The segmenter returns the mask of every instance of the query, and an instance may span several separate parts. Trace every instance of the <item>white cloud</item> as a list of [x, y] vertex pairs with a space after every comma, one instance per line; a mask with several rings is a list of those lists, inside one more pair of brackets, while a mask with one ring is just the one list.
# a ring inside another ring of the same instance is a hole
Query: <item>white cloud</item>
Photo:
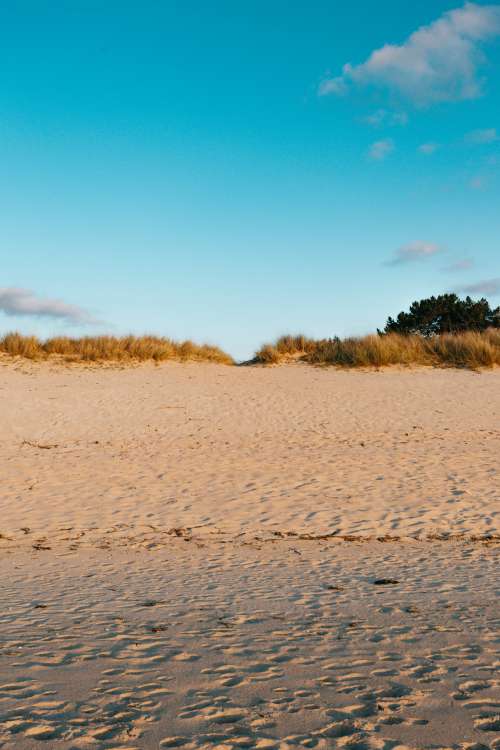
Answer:
[[427, 259], [432, 257], [441, 252], [441, 247], [434, 243], [420, 241], [416, 241], [400, 247], [395, 253], [395, 257], [389, 262], [389, 265], [399, 265]]
[[45, 317], [62, 320], [75, 324], [88, 324], [96, 322], [85, 309], [69, 304], [57, 299], [43, 298], [39, 297], [31, 290], [13, 287], [0, 288], [0, 310], [9, 316], [22, 316]]
[[374, 160], [381, 161], [385, 159], [389, 154], [393, 152], [395, 147], [392, 139], [385, 139], [373, 143], [369, 150], [369, 157]]
[[363, 121], [374, 127], [379, 127], [383, 125], [396, 126], [405, 126], [408, 122], [408, 115], [404, 112], [391, 112], [384, 109], [379, 109], [363, 118]]
[[419, 147], [419, 152], [425, 155], [431, 155], [435, 153], [439, 148], [439, 144], [433, 142], [430, 142], [422, 144]]
[[348, 91], [348, 87], [345, 81], [342, 77], [338, 77], [331, 79], [325, 79], [320, 85], [318, 91], [319, 95], [322, 96], [326, 95], [333, 94], [340, 96], [345, 95]]
[[500, 278], [491, 278], [462, 287], [461, 292], [469, 294], [485, 294], [493, 296], [500, 294]]
[[491, 129], [476, 130], [471, 132], [467, 134], [465, 138], [468, 143], [477, 144], [487, 144], [492, 143], [499, 140], [499, 136], [495, 128], [489, 128]]
[[468, 2], [464, 6], [445, 13], [430, 25], [419, 28], [401, 45], [387, 44], [373, 51], [365, 62], [359, 65], [345, 64], [340, 76], [324, 80], [319, 87], [319, 95], [344, 94], [354, 85], [371, 85], [394, 90], [418, 104], [423, 105], [439, 101], [453, 101], [477, 98], [482, 92], [482, 81], [478, 73], [484, 58], [482, 43], [500, 34], [500, 5], [480, 5]]

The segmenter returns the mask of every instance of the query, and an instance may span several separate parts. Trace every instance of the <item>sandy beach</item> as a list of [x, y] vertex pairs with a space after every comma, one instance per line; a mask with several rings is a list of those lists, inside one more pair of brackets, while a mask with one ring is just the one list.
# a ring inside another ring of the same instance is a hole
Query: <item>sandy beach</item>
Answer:
[[0, 747], [9, 750], [40, 748], [124, 750], [160, 748], [349, 748], [353, 750], [500, 749], [500, 624], [498, 559], [499, 543], [500, 370], [475, 372], [440, 369], [343, 371], [300, 364], [266, 368], [194, 363], [124, 367], [5, 362], [0, 365], [0, 598]]

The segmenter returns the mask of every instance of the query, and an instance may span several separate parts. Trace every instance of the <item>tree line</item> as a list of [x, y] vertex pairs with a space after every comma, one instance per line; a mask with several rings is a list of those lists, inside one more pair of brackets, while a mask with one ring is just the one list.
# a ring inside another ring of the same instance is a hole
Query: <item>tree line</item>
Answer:
[[491, 328], [500, 328], [500, 306], [492, 309], [488, 301], [484, 298], [477, 301], [472, 300], [470, 296], [460, 299], [455, 293], [429, 297], [410, 304], [409, 312], [401, 311], [396, 318], [389, 317], [383, 331], [378, 330], [378, 334], [398, 333], [404, 335], [417, 334], [427, 337], [447, 333], [457, 333], [467, 331], [481, 331]]

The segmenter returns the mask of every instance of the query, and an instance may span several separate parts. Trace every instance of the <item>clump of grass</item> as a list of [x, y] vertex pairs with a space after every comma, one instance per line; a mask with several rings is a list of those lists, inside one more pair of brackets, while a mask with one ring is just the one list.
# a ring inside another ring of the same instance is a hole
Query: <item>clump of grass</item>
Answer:
[[0, 341], [0, 351], [13, 356], [18, 356], [32, 359], [36, 359], [43, 356], [43, 349], [39, 340], [33, 336], [23, 336], [16, 332], [5, 335]]
[[386, 336], [370, 335], [360, 338], [352, 337], [341, 340], [337, 338], [317, 342], [317, 346], [308, 360], [315, 363], [333, 364], [345, 367], [379, 367], [391, 365], [406, 365], [417, 364], [428, 365], [433, 363], [430, 355], [425, 348], [423, 339], [417, 336], [405, 337], [394, 333]]
[[277, 351], [281, 354], [295, 355], [298, 354], [311, 353], [315, 347], [315, 341], [301, 334], [295, 335], [285, 335], [280, 337], [275, 344]]
[[270, 344], [264, 344], [261, 348], [255, 355], [255, 361], [264, 364], [277, 364], [281, 361], [283, 357], [274, 345]]
[[0, 339], [0, 352], [12, 356], [16, 356], [32, 359], [43, 359], [59, 357], [69, 361], [104, 362], [144, 361], [189, 360], [214, 362], [234, 365], [233, 358], [217, 347], [205, 344], [201, 346], [190, 341], [176, 342], [166, 337], [146, 336], [126, 336], [122, 337], [106, 336], [93, 336], [77, 338], [63, 337], [54, 337], [43, 341], [31, 336], [23, 336], [18, 333], [10, 333]]
[[500, 363], [500, 331], [491, 330], [483, 333], [469, 331], [459, 335], [447, 334], [432, 338], [428, 341], [428, 345], [435, 357], [441, 362], [457, 367], [467, 367], [473, 369], [484, 367], [491, 367]]
[[255, 361], [267, 364], [275, 364], [294, 357], [310, 363], [332, 365], [349, 368], [360, 367], [379, 367], [395, 365], [408, 366], [412, 365], [445, 366], [474, 369], [500, 365], [500, 330], [491, 328], [483, 332], [466, 332], [454, 334], [447, 334], [426, 338], [422, 336], [393, 334], [358, 337], [313, 340], [305, 337], [285, 336], [281, 338], [274, 344], [266, 344], [256, 353]]
[[297, 358], [314, 352], [317, 342], [301, 334], [294, 335], [286, 335], [279, 337], [274, 344], [264, 344], [254, 357], [256, 361], [268, 364], [276, 364], [286, 358]]

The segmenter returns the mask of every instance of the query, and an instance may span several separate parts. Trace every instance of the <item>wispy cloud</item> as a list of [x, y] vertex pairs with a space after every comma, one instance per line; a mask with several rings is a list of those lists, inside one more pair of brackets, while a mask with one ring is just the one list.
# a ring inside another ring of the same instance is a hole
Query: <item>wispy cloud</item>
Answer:
[[419, 152], [425, 155], [431, 155], [435, 153], [439, 148], [439, 144], [432, 142], [427, 142], [429, 143], [424, 143], [419, 146]]
[[345, 64], [340, 76], [324, 79], [319, 88], [319, 95], [345, 95], [351, 86], [362, 86], [369, 85], [391, 89], [408, 98], [418, 105], [424, 105], [440, 101], [453, 101], [477, 98], [482, 92], [482, 80], [478, 72], [484, 60], [483, 42], [500, 35], [500, 5], [486, 5], [482, 6], [467, 2], [464, 6], [447, 12], [432, 23], [415, 30], [402, 45], [387, 44], [371, 53], [365, 62], [359, 65]]
[[69, 304], [57, 299], [43, 298], [38, 296], [31, 290], [13, 287], [0, 288], [0, 311], [9, 316], [28, 316], [58, 319], [74, 324], [83, 325], [97, 322], [85, 309]]
[[369, 157], [373, 160], [380, 161], [384, 160], [387, 156], [393, 152], [395, 147], [394, 143], [392, 139], [382, 139], [384, 140], [377, 141], [372, 144], [369, 150]]
[[388, 265], [400, 265], [428, 259], [435, 256], [443, 250], [438, 244], [422, 241], [415, 241], [399, 248], [395, 253], [393, 258], [387, 262]]
[[469, 133], [465, 136], [465, 140], [469, 143], [474, 144], [487, 144], [492, 143], [500, 139], [498, 134], [496, 128], [490, 128], [488, 129], [483, 129], [475, 130]]
[[494, 296], [500, 294], [500, 277], [483, 280], [463, 287], [459, 290], [464, 293], [473, 295], [478, 294], [484, 294]]
[[385, 109], [379, 109], [363, 118], [364, 122], [374, 127], [389, 126], [403, 126], [407, 124], [409, 119], [407, 113], [403, 112], [392, 112]]
[[460, 272], [465, 271], [471, 269], [474, 265], [473, 259], [464, 259], [458, 260], [446, 266], [441, 270], [444, 272]]
[[485, 177], [479, 175], [472, 178], [469, 182], [469, 187], [474, 190], [478, 191], [484, 189], [487, 185], [487, 181]]

